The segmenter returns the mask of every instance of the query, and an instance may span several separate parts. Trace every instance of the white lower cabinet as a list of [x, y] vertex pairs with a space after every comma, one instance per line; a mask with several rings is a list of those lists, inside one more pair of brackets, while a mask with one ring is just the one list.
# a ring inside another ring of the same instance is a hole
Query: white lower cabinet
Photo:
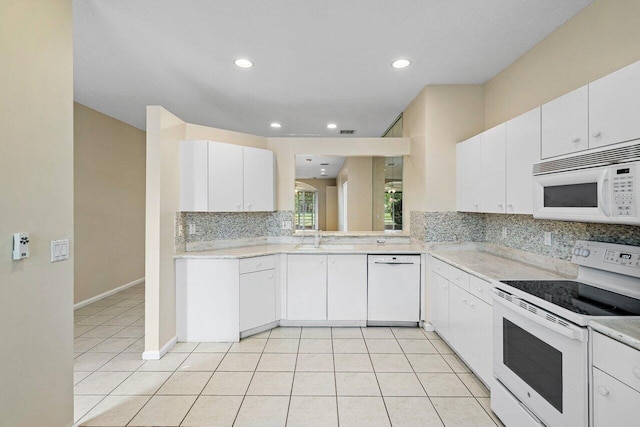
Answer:
[[367, 255], [328, 255], [327, 274], [327, 320], [366, 321], [367, 317]]
[[640, 351], [619, 342], [599, 333], [594, 332], [592, 336], [592, 394], [593, 398], [592, 413], [594, 427], [615, 426], [625, 426], [638, 425], [638, 414], [637, 409], [640, 405]]
[[327, 320], [327, 255], [313, 254], [288, 255], [287, 270], [287, 320]]
[[638, 414], [637, 410], [640, 406], [640, 393], [614, 378], [594, 367], [593, 374], [593, 385], [594, 389], [593, 398], [593, 427], [623, 426], [629, 426], [638, 425]]
[[356, 255], [294, 254], [288, 256], [287, 265], [287, 321], [366, 321], [367, 315], [367, 255]]
[[430, 275], [432, 287], [431, 288], [431, 323], [442, 336], [450, 337], [450, 324], [449, 319], [450, 315], [449, 310], [449, 281], [440, 275], [432, 271]]
[[276, 321], [276, 294], [275, 269], [260, 271], [240, 275], [240, 332], [244, 331], [268, 324]]
[[430, 277], [431, 313], [431, 322], [435, 329], [450, 345], [455, 352], [469, 365], [485, 384], [491, 385], [493, 376], [492, 357], [493, 324], [492, 307], [487, 301], [492, 301], [486, 294], [490, 292], [490, 284], [455, 267], [448, 265], [444, 269], [447, 279], [433, 270], [439, 267], [442, 271], [442, 261], [432, 259]]
[[176, 260], [176, 325], [178, 341], [183, 342], [199, 341], [206, 342], [238, 342], [242, 332], [275, 322], [278, 318], [277, 314], [279, 294], [276, 277], [276, 255], [240, 259], [206, 259], [188, 258]]

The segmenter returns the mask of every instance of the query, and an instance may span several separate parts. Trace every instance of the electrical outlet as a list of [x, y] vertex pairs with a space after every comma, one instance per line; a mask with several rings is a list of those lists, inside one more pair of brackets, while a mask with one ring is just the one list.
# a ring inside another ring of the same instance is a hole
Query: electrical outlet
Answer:
[[196, 234], [196, 225], [192, 223], [190, 224], [188, 224], [188, 233], [189, 235], [193, 235]]
[[291, 230], [292, 228], [292, 221], [290, 220], [283, 220], [282, 223], [282, 229], [285, 230]]
[[506, 239], [507, 237], [507, 227], [502, 227], [502, 239]]
[[544, 244], [547, 246], [551, 246], [552, 244], [552, 233], [550, 232], [544, 232]]

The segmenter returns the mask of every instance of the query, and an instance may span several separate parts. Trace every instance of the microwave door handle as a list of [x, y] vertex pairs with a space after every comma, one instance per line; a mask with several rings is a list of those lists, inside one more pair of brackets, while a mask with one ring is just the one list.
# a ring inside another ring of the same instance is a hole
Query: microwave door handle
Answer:
[[602, 209], [602, 210], [607, 217], [611, 216], [610, 196], [609, 185], [609, 180], [610, 169], [605, 169], [598, 180], [597, 193], [598, 202]]
[[[570, 339], [577, 340], [581, 342], [585, 342], [587, 338], [585, 332], [582, 328], [573, 325], [563, 326], [559, 325], [536, 314], [534, 314], [523, 308], [518, 305], [520, 299], [512, 295], [513, 302], [509, 302], [499, 295], [499, 293], [494, 287], [493, 292], [494, 294], [493, 299], [501, 305], [510, 310], [538, 324]], [[538, 310], [544, 312], [544, 310], [538, 308]], [[553, 317], [557, 316], [551, 315]]]

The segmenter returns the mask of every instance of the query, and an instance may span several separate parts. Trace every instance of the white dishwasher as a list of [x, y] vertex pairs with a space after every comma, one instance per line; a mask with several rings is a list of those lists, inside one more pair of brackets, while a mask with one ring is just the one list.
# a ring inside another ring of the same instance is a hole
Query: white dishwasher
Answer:
[[368, 325], [391, 324], [410, 324], [414, 325], [419, 322], [420, 312], [420, 255], [368, 255], [368, 316], [367, 321]]

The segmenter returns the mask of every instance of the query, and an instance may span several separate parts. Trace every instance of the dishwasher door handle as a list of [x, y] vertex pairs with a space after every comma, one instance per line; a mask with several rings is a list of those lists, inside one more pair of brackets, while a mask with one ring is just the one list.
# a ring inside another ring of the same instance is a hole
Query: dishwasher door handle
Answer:
[[373, 262], [376, 264], [391, 265], [413, 265], [418, 263], [410, 262], [386, 262], [377, 261]]

